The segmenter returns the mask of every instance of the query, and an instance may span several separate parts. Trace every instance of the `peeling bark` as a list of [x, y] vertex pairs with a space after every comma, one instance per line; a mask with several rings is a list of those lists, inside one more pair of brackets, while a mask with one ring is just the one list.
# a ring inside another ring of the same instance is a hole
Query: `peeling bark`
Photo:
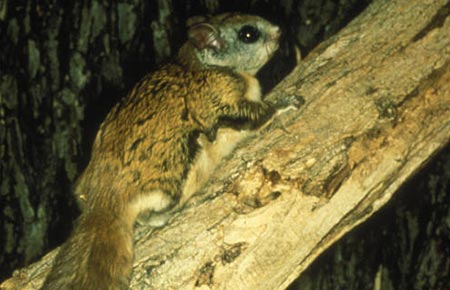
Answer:
[[[268, 97], [272, 99], [294, 94], [303, 96], [306, 102], [300, 110], [286, 112], [242, 145], [215, 175], [214, 181], [164, 228], [155, 230], [139, 226], [136, 230], [136, 256], [131, 289], [285, 289], [321, 253], [348, 231], [363, 222], [384, 205], [404, 182], [417, 171], [440, 149], [448, 143], [450, 136], [450, 2], [446, 0], [410, 1], [403, 0], [379, 1], [375, 2], [338, 34], [322, 44], [287, 77]], [[38, 289], [55, 255], [54, 251], [40, 261], [21, 271], [1, 285], [2, 289]]]

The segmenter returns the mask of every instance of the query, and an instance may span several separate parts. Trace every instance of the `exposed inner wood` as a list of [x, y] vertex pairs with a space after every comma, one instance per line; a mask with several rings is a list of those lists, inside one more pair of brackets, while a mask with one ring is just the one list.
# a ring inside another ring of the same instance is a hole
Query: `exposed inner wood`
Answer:
[[[450, 0], [409, 1], [405, 0], [381, 1], [375, 2], [338, 34], [321, 45], [301, 63], [267, 98], [281, 98], [294, 94], [303, 96], [306, 102], [300, 110], [285, 112], [270, 125], [243, 144], [215, 175], [215, 179], [204, 190], [204, 195], [195, 198], [186, 209], [176, 215], [168, 226], [157, 230], [141, 227], [136, 228], [135, 267], [130, 289], [284, 289], [321, 253], [344, 234], [368, 218], [389, 200], [399, 187], [425, 164], [450, 138]], [[40, 261], [21, 271], [1, 285], [1, 289], [38, 289], [55, 254], [55, 250]]]

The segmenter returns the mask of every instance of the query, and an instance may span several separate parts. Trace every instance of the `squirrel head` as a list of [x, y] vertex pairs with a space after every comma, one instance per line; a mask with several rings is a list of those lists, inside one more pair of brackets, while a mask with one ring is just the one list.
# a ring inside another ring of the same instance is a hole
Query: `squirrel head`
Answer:
[[234, 13], [227, 13], [211, 17], [201, 16], [196, 16], [189, 19], [187, 23], [188, 29], [188, 40], [180, 50], [178, 57], [185, 65], [198, 68], [207, 68], [216, 66], [221, 67], [228, 67], [238, 71], [242, 71], [254, 75], [272, 56], [279, 46], [280, 31], [279, 27], [258, 16], [249, 15]]

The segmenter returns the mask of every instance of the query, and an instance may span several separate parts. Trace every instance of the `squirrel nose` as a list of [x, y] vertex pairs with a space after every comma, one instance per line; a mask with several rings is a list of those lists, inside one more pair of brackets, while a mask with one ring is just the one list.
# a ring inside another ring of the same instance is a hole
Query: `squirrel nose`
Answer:
[[281, 34], [282, 33], [280, 28], [277, 26], [273, 26], [270, 33], [272, 39], [274, 40], [278, 40], [280, 38]]

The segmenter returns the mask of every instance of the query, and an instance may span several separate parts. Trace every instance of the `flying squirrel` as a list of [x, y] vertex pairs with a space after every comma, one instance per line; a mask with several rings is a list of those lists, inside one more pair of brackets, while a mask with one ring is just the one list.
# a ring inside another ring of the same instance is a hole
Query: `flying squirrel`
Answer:
[[[111, 110], [101, 125], [94, 142], [90, 162], [77, 181], [74, 190], [83, 207], [70, 238], [63, 244], [41, 289], [46, 290], [119, 290], [128, 289], [133, 260], [133, 226], [140, 214], [149, 212], [157, 217], [155, 224], [163, 225], [167, 218], [165, 214], [182, 205], [205, 184], [211, 174], [223, 158], [229, 154], [245, 134], [238, 131], [234, 133], [217, 131], [223, 120], [245, 120], [253, 129], [268, 121], [278, 108], [261, 100], [261, 92], [258, 80], [254, 76], [271, 57], [278, 48], [281, 31], [277, 26], [260, 17], [235, 13], [228, 13], [210, 17], [197, 16], [188, 20], [188, 39], [174, 59], [154, 72], [147, 75]], [[280, 104], [280, 109], [290, 104]]]

